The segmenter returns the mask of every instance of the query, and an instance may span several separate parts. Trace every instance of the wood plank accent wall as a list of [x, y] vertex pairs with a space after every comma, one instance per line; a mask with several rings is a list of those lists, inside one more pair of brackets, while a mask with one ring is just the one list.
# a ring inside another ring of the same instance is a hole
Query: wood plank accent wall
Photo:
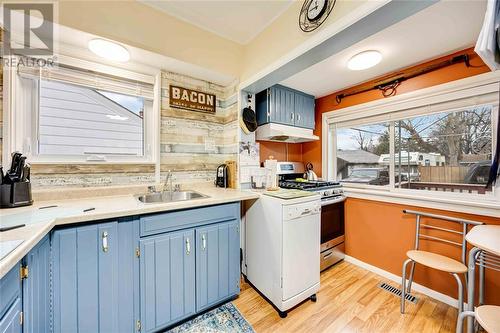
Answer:
[[[184, 184], [204, 182], [210, 184], [215, 180], [215, 168], [227, 160], [237, 160], [238, 125], [237, 118], [237, 90], [236, 85], [225, 87], [202, 80], [170, 72], [162, 73], [161, 89], [160, 168], [162, 181], [164, 180], [167, 170], [173, 170], [173, 182]], [[35, 188], [88, 187], [101, 186], [150, 184], [155, 182], [155, 165], [139, 164], [113, 165], [97, 163], [93, 164], [35, 164], [32, 168], [32, 180]], [[176, 85], [217, 95], [217, 106], [215, 114], [196, 112], [173, 108], [169, 107], [169, 84]]]
[[[208, 82], [170, 72], [163, 72], [162, 77], [161, 121], [160, 146], [161, 170], [162, 180], [165, 176], [167, 171], [171, 170], [174, 174], [173, 178], [175, 183], [186, 183], [213, 182], [215, 178], [215, 168], [227, 160], [236, 160], [238, 151], [237, 92], [236, 85], [225, 87]], [[170, 84], [210, 94], [215, 94], [217, 98], [215, 114], [190, 111], [169, 107], [169, 88]]]

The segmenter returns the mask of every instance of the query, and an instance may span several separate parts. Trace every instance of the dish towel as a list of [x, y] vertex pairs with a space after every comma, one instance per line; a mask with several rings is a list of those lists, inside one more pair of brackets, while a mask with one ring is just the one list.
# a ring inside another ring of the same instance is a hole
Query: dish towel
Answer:
[[[474, 50], [488, 66], [493, 71], [500, 69], [500, 2], [497, 0], [488, 0], [487, 7], [484, 20], [483, 25]], [[496, 183], [496, 181], [499, 175], [500, 149], [500, 132], [498, 129], [500, 122], [500, 112], [497, 124], [497, 136], [495, 153], [490, 170], [488, 181], [486, 186], [487, 188]]]

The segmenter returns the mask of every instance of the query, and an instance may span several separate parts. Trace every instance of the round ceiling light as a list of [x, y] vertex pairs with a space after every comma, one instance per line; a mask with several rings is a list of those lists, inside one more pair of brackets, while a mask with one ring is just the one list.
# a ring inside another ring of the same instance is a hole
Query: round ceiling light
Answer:
[[113, 42], [107, 40], [101, 39], [94, 39], [89, 41], [88, 46], [91, 51], [95, 54], [101, 57], [109, 60], [121, 62], [125, 62], [130, 59], [130, 55], [128, 50], [123, 46]]
[[359, 53], [355, 55], [348, 61], [347, 66], [350, 70], [362, 70], [370, 68], [378, 64], [382, 59], [382, 54], [379, 52], [374, 50], [370, 50]]

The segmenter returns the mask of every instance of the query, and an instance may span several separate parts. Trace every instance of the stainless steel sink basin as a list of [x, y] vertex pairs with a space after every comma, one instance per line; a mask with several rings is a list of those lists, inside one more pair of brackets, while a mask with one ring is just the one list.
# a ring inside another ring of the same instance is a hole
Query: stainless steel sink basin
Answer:
[[145, 203], [162, 203], [171, 202], [184, 201], [198, 199], [203, 198], [207, 198], [208, 196], [202, 194], [194, 191], [177, 191], [172, 193], [166, 192], [156, 192], [139, 195], [136, 195], [136, 197], [140, 202]]

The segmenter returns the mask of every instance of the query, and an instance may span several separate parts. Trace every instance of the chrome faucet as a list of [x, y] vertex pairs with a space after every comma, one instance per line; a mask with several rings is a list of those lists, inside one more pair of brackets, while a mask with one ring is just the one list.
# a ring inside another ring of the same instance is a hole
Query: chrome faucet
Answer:
[[163, 192], [169, 191], [170, 197], [172, 197], [173, 190], [172, 181], [172, 174], [171, 170], [168, 170], [163, 188]]

